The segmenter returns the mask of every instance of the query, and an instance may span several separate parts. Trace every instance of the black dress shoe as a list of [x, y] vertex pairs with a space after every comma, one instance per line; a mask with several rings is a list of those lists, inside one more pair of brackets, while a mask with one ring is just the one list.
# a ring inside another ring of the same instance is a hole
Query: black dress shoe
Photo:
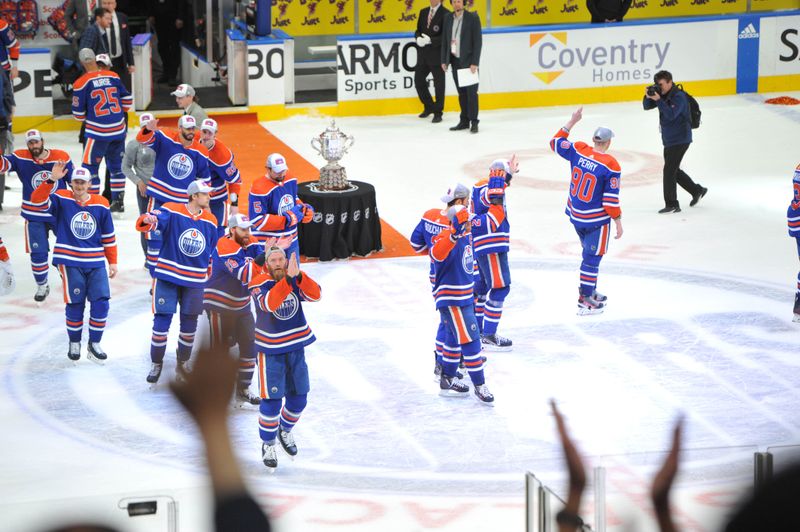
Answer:
[[692, 195], [692, 199], [690, 203], [690, 207], [692, 207], [696, 205], [706, 194], [708, 190], [707, 188], [701, 186], [699, 191]]
[[679, 206], [668, 206], [658, 211], [659, 214], [676, 213], [682, 212]]
[[442, 115], [435, 114], [432, 120], [432, 123], [438, 123], [442, 122]]
[[428, 110], [425, 110], [417, 116], [420, 118], [426, 118], [432, 114], [433, 114], [432, 111]]
[[478, 128], [478, 123], [473, 123], [470, 128], [470, 132], [474, 134], [477, 133], [478, 133], [479, 129]]
[[455, 131], [468, 129], [470, 127], [468, 123], [460, 123], [450, 128], [451, 131]]

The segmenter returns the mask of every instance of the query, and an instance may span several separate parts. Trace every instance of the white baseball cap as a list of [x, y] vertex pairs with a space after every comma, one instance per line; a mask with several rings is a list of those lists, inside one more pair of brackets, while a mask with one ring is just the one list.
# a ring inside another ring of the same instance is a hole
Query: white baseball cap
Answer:
[[144, 125], [149, 122], [153, 120], [155, 118], [153, 114], [151, 113], [142, 113], [139, 118], [139, 121], [140, 125]]
[[449, 203], [456, 199], [462, 199], [470, 197], [470, 190], [466, 186], [459, 183], [454, 184], [454, 185], [447, 189], [447, 192], [440, 198], [443, 203]]
[[249, 217], [243, 214], [237, 213], [229, 217], [228, 223], [228, 227], [232, 229], [233, 228], [238, 227], [244, 229], [250, 228], [253, 224]]
[[268, 168], [272, 169], [274, 172], [278, 173], [283, 172], [288, 170], [288, 166], [285, 159], [280, 153], [274, 153], [268, 156], [266, 164]]
[[200, 128], [202, 130], [209, 130], [215, 133], [218, 131], [218, 125], [216, 121], [212, 119], [208, 118], [202, 121]]
[[26, 143], [35, 140], [41, 140], [43, 139], [42, 135], [40, 131], [36, 129], [30, 129], [25, 133], [25, 137]]
[[196, 121], [194, 117], [190, 115], [184, 115], [179, 118], [178, 125], [179, 127], [187, 129], [192, 128], [196, 128]]
[[187, 195], [191, 197], [193, 194], [200, 193], [209, 193], [214, 189], [209, 184], [201, 180], [194, 180], [187, 188]]
[[595, 131], [593, 135], [593, 140], [599, 142], [605, 142], [610, 140], [615, 136], [612, 130], [604, 127], [598, 127]]
[[90, 173], [87, 169], [80, 167], [73, 169], [71, 181], [80, 180], [84, 181], [89, 182], [91, 181], [92, 177]]
[[191, 96], [195, 96], [195, 89], [191, 86], [187, 84], [179, 84], [176, 90], [170, 93], [173, 96], [180, 97]]
[[108, 54], [102, 53], [96, 55], [95, 60], [98, 63], [102, 63], [106, 65], [107, 66], [111, 66], [112, 62]]

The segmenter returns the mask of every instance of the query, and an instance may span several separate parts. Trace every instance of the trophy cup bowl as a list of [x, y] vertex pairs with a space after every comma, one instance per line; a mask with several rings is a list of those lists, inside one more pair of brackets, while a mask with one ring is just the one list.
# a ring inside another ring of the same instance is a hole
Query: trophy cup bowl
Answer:
[[311, 139], [311, 146], [316, 151], [326, 160], [327, 164], [320, 169], [320, 177], [318, 189], [332, 191], [343, 191], [350, 188], [350, 184], [347, 178], [345, 168], [337, 163], [354, 144], [354, 137], [350, 135], [344, 135], [336, 126], [334, 119], [322, 134]]

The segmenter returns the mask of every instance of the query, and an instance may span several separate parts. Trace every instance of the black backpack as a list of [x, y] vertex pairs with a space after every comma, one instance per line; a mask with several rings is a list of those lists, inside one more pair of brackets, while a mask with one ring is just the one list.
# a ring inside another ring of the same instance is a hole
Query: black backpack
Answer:
[[695, 98], [683, 89], [682, 85], [678, 85], [678, 87], [686, 96], [688, 101], [690, 114], [690, 119], [691, 129], [696, 129], [700, 127], [701, 121], [702, 112], [700, 108], [699, 104]]

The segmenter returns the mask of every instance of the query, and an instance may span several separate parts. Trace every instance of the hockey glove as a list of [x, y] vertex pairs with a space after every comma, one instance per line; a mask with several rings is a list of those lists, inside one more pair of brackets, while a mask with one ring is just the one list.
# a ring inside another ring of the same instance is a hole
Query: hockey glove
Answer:
[[314, 208], [309, 204], [307, 203], [303, 205], [303, 210], [302, 223], [306, 224], [307, 223], [311, 222], [315, 213]]
[[0, 262], [0, 296], [3, 296], [12, 293], [15, 287], [15, 279], [12, 267], [10, 261]]
[[286, 221], [284, 228], [290, 228], [295, 226], [298, 222], [298, 218], [296, 214], [294, 208], [284, 213], [283, 215]]
[[487, 198], [491, 204], [502, 205], [505, 193], [504, 190], [506, 186], [506, 182], [505, 171], [501, 169], [502, 170], [493, 170], [488, 181], [487, 194]]
[[454, 205], [448, 209], [447, 213], [451, 223], [451, 234], [453, 238], [460, 238], [470, 231], [470, 217], [468, 209], [462, 205]]

